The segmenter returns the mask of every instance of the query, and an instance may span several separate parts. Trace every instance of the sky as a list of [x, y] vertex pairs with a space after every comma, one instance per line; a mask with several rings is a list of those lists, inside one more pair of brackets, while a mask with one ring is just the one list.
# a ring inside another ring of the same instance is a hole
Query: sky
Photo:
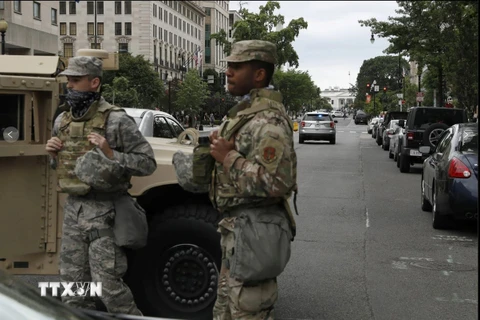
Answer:
[[[379, 56], [387, 55], [383, 52], [389, 45], [389, 40], [376, 37], [373, 45], [370, 41], [371, 33], [369, 27], [361, 27], [357, 20], [366, 20], [374, 17], [379, 21], [388, 21], [388, 16], [396, 16], [395, 10], [399, 7], [395, 1], [280, 1], [280, 10], [275, 10], [275, 14], [282, 14], [285, 19], [285, 26], [293, 19], [303, 17], [308, 23], [308, 28], [301, 30], [293, 45], [299, 58], [299, 70], [308, 71], [313, 81], [322, 91], [331, 87], [350, 88], [349, 83], [355, 84], [358, 72], [364, 61]], [[242, 1], [243, 7], [257, 14], [261, 5], [265, 5], [267, 1]], [[234, 11], [239, 9], [239, 1], [230, 1], [229, 8]]]

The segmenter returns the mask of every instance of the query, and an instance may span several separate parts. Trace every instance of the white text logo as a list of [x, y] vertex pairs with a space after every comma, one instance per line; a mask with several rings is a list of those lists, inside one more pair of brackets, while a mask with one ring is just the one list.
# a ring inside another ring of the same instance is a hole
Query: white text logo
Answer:
[[80, 296], [88, 296], [92, 297], [97, 296], [102, 296], [102, 282], [39, 282], [37, 286], [41, 289], [40, 292], [41, 296], [47, 296], [47, 288], [51, 288], [51, 295], [54, 297], [60, 296], [64, 297], [67, 296], [71, 297]]

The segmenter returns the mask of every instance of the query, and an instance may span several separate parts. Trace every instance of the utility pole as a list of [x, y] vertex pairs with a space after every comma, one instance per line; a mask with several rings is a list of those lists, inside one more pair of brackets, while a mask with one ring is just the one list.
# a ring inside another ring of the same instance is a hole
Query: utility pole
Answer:
[[95, 42], [94, 46], [96, 50], [97, 48], [97, 1], [95, 0], [94, 5], [94, 44]]

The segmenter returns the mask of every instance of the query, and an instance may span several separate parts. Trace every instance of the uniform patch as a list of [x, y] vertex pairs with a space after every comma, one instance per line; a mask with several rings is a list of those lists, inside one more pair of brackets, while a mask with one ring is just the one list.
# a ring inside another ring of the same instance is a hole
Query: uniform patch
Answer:
[[265, 162], [270, 163], [276, 160], [276, 149], [272, 147], [265, 147], [263, 150], [263, 158]]

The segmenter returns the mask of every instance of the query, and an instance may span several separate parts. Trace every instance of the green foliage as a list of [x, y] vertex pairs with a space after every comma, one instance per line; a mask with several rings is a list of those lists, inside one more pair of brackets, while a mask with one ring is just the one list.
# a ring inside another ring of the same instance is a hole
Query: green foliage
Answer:
[[[233, 42], [244, 40], [252, 40], [252, 39], [269, 41], [277, 45], [277, 50], [278, 62], [277, 66], [281, 66], [287, 63], [293, 67], [299, 67], [298, 56], [292, 44], [298, 36], [300, 30], [308, 28], [308, 23], [302, 18], [294, 19], [290, 21], [288, 25], [279, 31], [275, 31], [276, 26], [285, 23], [285, 19], [283, 15], [275, 14], [275, 10], [280, 8], [280, 3], [275, 1], [268, 1], [264, 6], [259, 6], [259, 13], [253, 13], [243, 8], [238, 12], [243, 19], [236, 22], [233, 26]], [[222, 30], [217, 33], [211, 35], [211, 39], [215, 39], [217, 43], [223, 46], [225, 54], [229, 55], [231, 50], [231, 45], [228, 40], [226, 32]]]
[[174, 102], [177, 111], [183, 110], [191, 112], [198, 114], [201, 110], [202, 106], [209, 95], [207, 85], [199, 76], [197, 71], [193, 69], [186, 73], [184, 81], [180, 83], [178, 90], [176, 93], [176, 98]]
[[[104, 71], [103, 81], [104, 85], [114, 86], [114, 79], [117, 77], [124, 77], [128, 81], [128, 85], [138, 93], [138, 107], [143, 108], [148, 108], [152, 109], [156, 107], [160, 106], [161, 101], [165, 101], [164, 90], [164, 85], [161, 80], [158, 73], [153, 70], [152, 64], [141, 55], [133, 56], [129, 53], [119, 54], [119, 70], [109, 71]], [[117, 104], [117, 96], [115, 99]]]
[[135, 88], [131, 88], [128, 80], [124, 77], [117, 77], [113, 79], [113, 85], [105, 84], [103, 87], [103, 95], [106, 100], [117, 106], [125, 108], [129, 107], [134, 108], [139, 107], [139, 101], [138, 94]]
[[373, 33], [380, 37], [388, 38], [390, 45], [385, 49], [384, 53], [407, 53], [413, 61], [417, 61], [421, 67], [425, 65], [431, 73], [431, 82], [426, 82], [421, 86], [429, 90], [437, 89], [437, 100], [439, 105], [444, 103], [446, 97], [450, 94], [458, 99], [459, 107], [471, 109], [477, 104], [478, 94], [478, 1], [397, 1], [399, 8], [397, 17], [389, 17], [388, 21], [378, 21], [374, 18], [358, 21], [363, 26], [370, 27]]
[[287, 110], [298, 112], [302, 110], [303, 106], [313, 106], [313, 99], [319, 98], [319, 94], [320, 90], [314, 84], [308, 72], [292, 69], [286, 71], [278, 70], [274, 73], [273, 82], [274, 87], [282, 93], [283, 98], [283, 102]]

